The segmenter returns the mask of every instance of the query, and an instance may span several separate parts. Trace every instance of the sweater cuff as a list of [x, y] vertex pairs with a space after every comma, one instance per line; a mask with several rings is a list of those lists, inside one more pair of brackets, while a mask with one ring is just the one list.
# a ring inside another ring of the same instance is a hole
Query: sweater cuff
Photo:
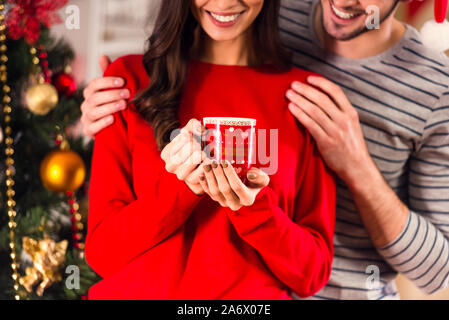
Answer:
[[252, 206], [245, 206], [236, 211], [228, 210], [228, 217], [233, 224], [237, 231], [242, 236], [248, 234], [257, 229], [261, 225], [265, 223], [273, 217], [275, 212], [274, 208], [277, 206], [278, 200], [277, 194], [269, 187], [264, 187], [257, 195]]
[[397, 236], [395, 240], [384, 246], [378, 249], [381, 255], [391, 264], [399, 264], [403, 262], [403, 256], [407, 256], [406, 251], [412, 247], [411, 243], [415, 238], [417, 234], [419, 228], [420, 222], [418, 218], [413, 216], [412, 212], [409, 212], [408, 218], [404, 228], [401, 233]]
[[169, 192], [173, 191], [177, 192], [177, 201], [175, 202], [178, 210], [191, 212], [201, 200], [205, 195], [197, 195], [188, 187], [184, 181], [179, 180], [175, 174], [167, 172], [165, 172], [165, 177], [162, 178], [166, 180], [167, 185], [170, 186], [170, 190], [166, 190]]
[[273, 207], [278, 205], [278, 197], [275, 191], [268, 186], [266, 186], [260, 190], [255, 199], [254, 203], [250, 206], [244, 206], [238, 210], [233, 212], [240, 216], [253, 215], [257, 212], [259, 214], [263, 213], [267, 214], [271, 214]]
[[378, 249], [379, 252], [392, 267], [397, 271], [402, 273], [419, 287], [426, 293], [432, 293], [441, 288], [447, 286], [446, 282], [449, 275], [449, 252], [446, 239], [436, 227], [425, 218], [415, 212], [410, 211], [407, 223], [400, 235], [388, 245]]

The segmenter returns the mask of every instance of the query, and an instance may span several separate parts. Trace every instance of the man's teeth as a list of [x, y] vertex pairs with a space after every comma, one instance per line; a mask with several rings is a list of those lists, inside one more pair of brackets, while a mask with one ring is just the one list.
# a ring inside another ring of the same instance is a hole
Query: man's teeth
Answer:
[[332, 4], [331, 5], [333, 10], [335, 14], [339, 17], [343, 19], [350, 19], [355, 17], [361, 14], [351, 14], [343, 12], [339, 10]]
[[240, 12], [239, 14], [224, 16], [219, 15], [212, 13], [211, 12], [212, 17], [217, 20], [224, 23], [227, 22], [231, 22], [237, 19], [240, 15]]

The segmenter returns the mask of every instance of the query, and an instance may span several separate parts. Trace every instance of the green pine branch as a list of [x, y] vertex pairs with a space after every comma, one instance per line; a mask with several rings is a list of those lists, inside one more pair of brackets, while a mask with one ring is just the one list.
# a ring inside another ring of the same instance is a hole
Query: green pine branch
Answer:
[[[47, 154], [57, 148], [55, 141], [58, 126], [64, 130], [76, 123], [81, 115], [80, 106], [83, 100], [81, 87], [69, 98], [60, 93], [58, 105], [46, 115], [42, 116], [32, 114], [24, 104], [23, 96], [30, 84], [29, 80], [33, 69], [32, 56], [30, 52], [31, 47], [22, 39], [17, 41], [7, 40], [7, 61], [8, 84], [11, 88], [12, 107], [11, 124], [14, 141], [14, 155], [15, 165], [14, 186], [17, 216], [16, 243], [19, 261], [22, 248], [22, 237], [27, 236], [37, 240], [42, 239], [45, 232], [56, 241], [67, 239], [69, 243], [65, 264], [62, 268], [63, 281], [54, 284], [46, 290], [43, 297], [39, 297], [34, 293], [28, 295], [28, 299], [81, 299], [91, 285], [99, 280], [98, 276], [87, 264], [84, 258], [78, 257], [78, 250], [73, 248], [71, 224], [66, 222], [71, 218], [66, 203], [67, 199], [65, 195], [51, 192], [43, 187], [40, 177], [40, 163]], [[13, 295], [9, 251], [9, 238], [8, 217], [6, 205], [5, 164], [3, 159], [0, 163], [0, 299], [12, 299]], [[72, 62], [75, 56], [72, 47], [63, 39], [54, 39], [49, 30], [44, 28], [36, 46], [43, 45], [48, 55], [49, 68], [56, 74], [64, 71], [66, 66]], [[93, 143], [85, 144], [82, 138], [68, 138], [71, 149], [81, 155], [86, 167], [86, 181], [89, 181]], [[77, 265], [80, 271], [80, 290], [67, 289], [65, 281], [69, 275], [64, 272], [67, 265]], [[87, 196], [81, 188], [76, 193], [78, 202]], [[4, 130], [4, 112], [0, 109], [0, 127]], [[20, 273], [24, 276], [26, 264], [21, 263]], [[2, 142], [0, 148], [3, 155], [5, 146]], [[51, 212], [57, 212], [56, 218]], [[87, 224], [82, 232], [86, 232]]]

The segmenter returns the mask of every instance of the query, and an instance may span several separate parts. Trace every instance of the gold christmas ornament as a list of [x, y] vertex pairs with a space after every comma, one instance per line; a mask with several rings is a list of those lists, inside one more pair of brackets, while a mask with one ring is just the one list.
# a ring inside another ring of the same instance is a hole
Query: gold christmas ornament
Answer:
[[86, 170], [83, 160], [78, 154], [70, 150], [65, 139], [61, 145], [61, 149], [52, 152], [47, 155], [42, 162], [40, 168], [40, 174], [43, 185], [51, 191], [56, 192], [76, 191], [84, 182]]
[[36, 292], [38, 296], [42, 296], [45, 289], [49, 287], [53, 284], [62, 280], [60, 270], [64, 263], [66, 251], [68, 246], [68, 241], [64, 240], [57, 243], [46, 235], [43, 240], [37, 241], [28, 237], [23, 237], [23, 249], [30, 255], [33, 262], [33, 267], [27, 267], [25, 271], [26, 275], [20, 278], [19, 282], [27, 291], [31, 293], [35, 285], [39, 283]]
[[28, 108], [33, 114], [40, 115], [45, 115], [51, 110], [58, 104], [58, 93], [55, 87], [48, 83], [39, 83], [33, 85], [26, 90], [25, 98], [26, 104]]

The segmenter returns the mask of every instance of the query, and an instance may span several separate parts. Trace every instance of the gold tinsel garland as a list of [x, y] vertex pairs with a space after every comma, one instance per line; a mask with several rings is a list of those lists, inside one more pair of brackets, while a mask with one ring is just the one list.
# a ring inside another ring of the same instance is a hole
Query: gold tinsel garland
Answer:
[[6, 185], [7, 189], [6, 193], [7, 199], [7, 204], [9, 220], [8, 224], [9, 230], [9, 240], [12, 275], [14, 291], [14, 297], [16, 300], [20, 300], [19, 289], [19, 279], [17, 257], [15, 243], [15, 229], [17, 225], [15, 221], [16, 214], [15, 207], [16, 204], [14, 200], [15, 191], [13, 190], [14, 182], [13, 176], [15, 172], [13, 154], [14, 156], [14, 151], [12, 134], [12, 130], [10, 125], [12, 109], [10, 105], [11, 99], [9, 95], [11, 90], [7, 83], [8, 77], [6, 64], [8, 60], [7, 53], [6, 38], [5, 11], [5, 0], [0, 0], [0, 84], [3, 95], [3, 99], [1, 101], [1, 105], [3, 110], [4, 116], [5, 154], [6, 156], [5, 162], [6, 166], [5, 175], [6, 173]]

